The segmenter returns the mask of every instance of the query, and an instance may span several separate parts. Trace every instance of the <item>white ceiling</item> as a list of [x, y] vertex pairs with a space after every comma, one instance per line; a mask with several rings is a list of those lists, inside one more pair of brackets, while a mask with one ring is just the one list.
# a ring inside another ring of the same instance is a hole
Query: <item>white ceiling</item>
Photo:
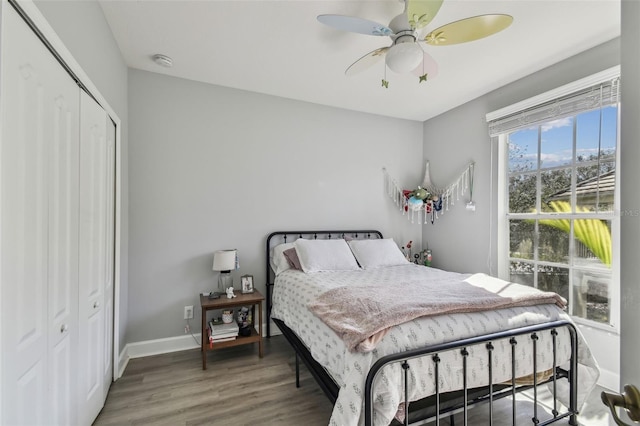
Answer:
[[[388, 90], [381, 86], [384, 70], [383, 62], [355, 76], [345, 76], [344, 70], [357, 59], [376, 48], [391, 45], [389, 38], [342, 32], [323, 25], [315, 19], [318, 14], [338, 14], [356, 16], [387, 25], [392, 18], [403, 11], [403, 4], [397, 0], [319, 1], [291, 0], [284, 1], [152, 0], [102, 0], [101, 5], [126, 62], [130, 67], [203, 82], [341, 108], [413, 120], [424, 121], [506, 84], [620, 35], [620, 0], [445, 0], [439, 12], [422, 34], [454, 20], [487, 13], [505, 13], [514, 16], [514, 22], [508, 29], [485, 39], [453, 46], [424, 46], [439, 64], [439, 76], [422, 84], [413, 74], [403, 75], [387, 70]], [[171, 69], [160, 67], [150, 59], [157, 52], [173, 57], [174, 65]]]

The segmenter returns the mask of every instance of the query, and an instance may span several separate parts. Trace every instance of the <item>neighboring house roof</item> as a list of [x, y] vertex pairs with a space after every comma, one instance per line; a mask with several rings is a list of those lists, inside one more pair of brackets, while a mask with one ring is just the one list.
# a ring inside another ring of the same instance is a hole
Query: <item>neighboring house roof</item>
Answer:
[[[605, 203], [612, 203], [614, 195], [616, 170], [614, 169], [599, 176], [583, 181], [576, 185], [576, 195], [578, 199], [582, 201], [591, 200], [595, 200], [598, 194], [600, 204]], [[546, 201], [569, 201], [571, 196], [571, 188], [568, 187], [550, 196]]]

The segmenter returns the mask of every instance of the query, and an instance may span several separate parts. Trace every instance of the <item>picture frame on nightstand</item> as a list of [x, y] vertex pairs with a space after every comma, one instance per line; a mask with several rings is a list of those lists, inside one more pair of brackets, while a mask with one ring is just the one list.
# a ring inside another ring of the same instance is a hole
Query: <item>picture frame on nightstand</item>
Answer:
[[242, 276], [241, 277], [241, 291], [243, 294], [252, 293], [254, 292], [254, 287], [253, 276], [251, 275], [244, 275]]

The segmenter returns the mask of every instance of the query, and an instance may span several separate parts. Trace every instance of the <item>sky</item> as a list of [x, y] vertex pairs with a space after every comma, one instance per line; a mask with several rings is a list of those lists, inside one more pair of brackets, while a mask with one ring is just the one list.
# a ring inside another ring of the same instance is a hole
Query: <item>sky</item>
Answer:
[[[541, 133], [540, 156], [542, 169], [566, 165], [571, 166], [573, 151], [573, 131], [574, 121], [576, 121], [576, 155], [586, 157], [597, 154], [599, 145], [603, 153], [615, 153], [617, 134], [617, 106], [609, 106], [602, 109], [602, 117], [600, 117], [600, 110], [589, 111], [574, 117], [563, 118], [551, 121], [540, 126]], [[513, 132], [509, 137], [510, 151], [514, 155], [510, 155], [509, 166], [509, 172], [516, 172], [526, 166], [526, 170], [535, 170], [537, 164], [538, 148], [538, 126]], [[601, 120], [602, 124], [601, 133], [599, 129]]]

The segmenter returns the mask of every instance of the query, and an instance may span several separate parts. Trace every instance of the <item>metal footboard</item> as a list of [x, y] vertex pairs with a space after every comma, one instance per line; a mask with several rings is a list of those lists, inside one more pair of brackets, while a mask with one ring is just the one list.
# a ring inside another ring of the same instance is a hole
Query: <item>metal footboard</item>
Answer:
[[[387, 365], [399, 363], [404, 377], [404, 424], [409, 426], [409, 376], [411, 368], [408, 361], [420, 357], [430, 357], [433, 364], [435, 375], [434, 381], [435, 389], [435, 413], [433, 417], [422, 421], [435, 421], [436, 426], [440, 426], [440, 418], [456, 412], [463, 412], [463, 425], [467, 425], [467, 414], [469, 406], [481, 403], [489, 403], [489, 425], [493, 425], [494, 400], [507, 396], [512, 396], [512, 424], [516, 426], [516, 392], [528, 389], [533, 389], [534, 406], [531, 421], [533, 425], [544, 426], [568, 417], [570, 425], [577, 425], [577, 361], [577, 332], [575, 326], [569, 321], [562, 320], [469, 338], [457, 341], [385, 356], [374, 363], [367, 376], [365, 384], [365, 426], [373, 426], [373, 398], [374, 382], [379, 372]], [[542, 421], [538, 418], [537, 345], [539, 337], [548, 332], [552, 336], [553, 357], [552, 377], [546, 381], [551, 383], [553, 397], [552, 418]], [[462, 356], [463, 384], [461, 405], [448, 407], [441, 410], [441, 391], [439, 385], [439, 371], [440, 355], [445, 352], [458, 350]], [[468, 347], [485, 344], [488, 360], [488, 388], [487, 395], [469, 400], [467, 382], [467, 359], [469, 355]], [[494, 348], [493, 342], [507, 338], [511, 347], [511, 388], [494, 392], [492, 355]], [[515, 368], [516, 344], [532, 344], [533, 360], [532, 370], [533, 384], [517, 386]], [[561, 328], [567, 328], [571, 341], [571, 354], [569, 371], [562, 370], [557, 364], [557, 330]], [[557, 403], [557, 380], [566, 378], [569, 382], [569, 404], [568, 411], [559, 414]]]

